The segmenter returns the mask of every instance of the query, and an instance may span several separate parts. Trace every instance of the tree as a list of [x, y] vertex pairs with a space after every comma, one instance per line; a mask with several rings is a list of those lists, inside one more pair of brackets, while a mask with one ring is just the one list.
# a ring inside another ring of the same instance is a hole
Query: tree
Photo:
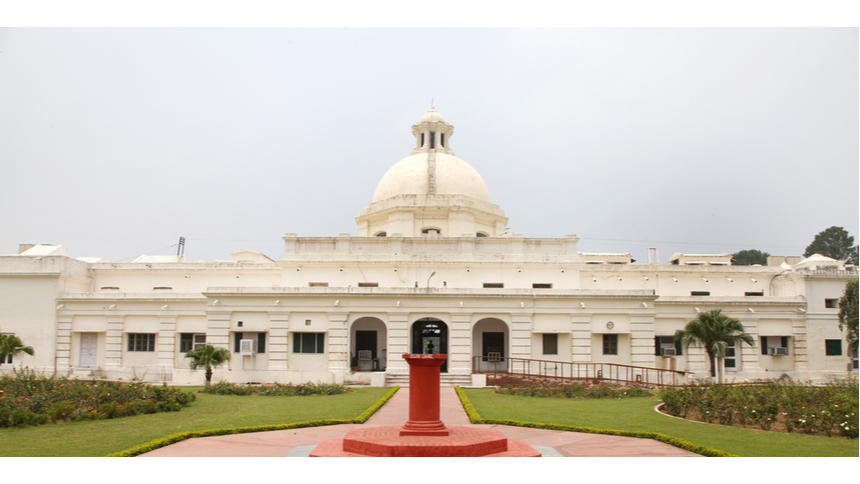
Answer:
[[229, 361], [231, 356], [228, 350], [223, 348], [219, 348], [209, 345], [205, 345], [186, 353], [186, 358], [191, 358], [190, 366], [193, 371], [199, 368], [205, 368], [205, 385], [210, 387], [213, 367], [217, 367]]
[[839, 302], [839, 306], [840, 310], [838, 315], [839, 321], [839, 326], [841, 331], [847, 328], [847, 333], [846, 340], [849, 344], [849, 351], [852, 352], [858, 350], [858, 279], [847, 282], [844, 293]]
[[6, 335], [0, 334], [0, 364], [5, 363], [9, 357], [15, 358], [14, 357], [22, 353], [27, 354], [31, 356], [34, 355], [34, 349], [29, 346], [24, 346], [20, 338], [14, 335]]
[[759, 264], [765, 266], [767, 265], [767, 258], [771, 255], [768, 253], [753, 249], [751, 250], [742, 250], [736, 253], [732, 254], [732, 261], [733, 265], [748, 266]]
[[858, 247], [854, 245], [854, 237], [849, 235], [847, 231], [841, 227], [833, 226], [817, 234], [813, 241], [806, 249], [804, 253], [805, 258], [817, 253], [837, 260], [846, 261], [854, 264], [858, 264]]
[[754, 340], [752, 336], [746, 333], [744, 328], [740, 321], [722, 314], [720, 308], [699, 314], [697, 318], [689, 322], [683, 330], [675, 331], [674, 342], [680, 342], [686, 349], [691, 345], [700, 345], [704, 347], [709, 358], [711, 377], [716, 377], [716, 363], [724, 358], [728, 346], [742, 342], [754, 347]]

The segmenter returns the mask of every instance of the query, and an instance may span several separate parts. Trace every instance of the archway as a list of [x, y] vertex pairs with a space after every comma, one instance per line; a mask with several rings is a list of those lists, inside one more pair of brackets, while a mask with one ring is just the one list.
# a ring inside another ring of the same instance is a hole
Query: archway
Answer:
[[473, 363], [477, 360], [475, 371], [484, 372], [490, 372], [495, 371], [506, 372], [508, 368], [508, 360], [503, 358], [510, 356], [509, 343], [509, 332], [508, 325], [502, 320], [495, 318], [486, 318], [479, 320], [472, 328], [472, 349]]
[[[412, 354], [448, 354], [448, 328], [446, 324], [440, 320], [432, 318], [423, 318], [413, 323], [412, 329]], [[447, 372], [448, 364], [447, 359], [441, 367], [441, 372]]]
[[352, 324], [350, 330], [350, 367], [357, 371], [384, 371], [387, 366], [387, 328], [384, 322], [374, 317], [363, 317], [355, 320]]

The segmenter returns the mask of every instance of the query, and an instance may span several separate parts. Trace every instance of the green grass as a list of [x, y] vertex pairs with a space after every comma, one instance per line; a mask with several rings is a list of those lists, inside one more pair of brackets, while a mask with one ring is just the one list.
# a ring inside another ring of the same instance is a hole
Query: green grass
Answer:
[[608, 400], [545, 398], [494, 394], [492, 389], [463, 389], [482, 419], [505, 419], [527, 422], [545, 423], [605, 429], [655, 432], [690, 441], [695, 444], [718, 449], [742, 456], [770, 457], [835, 456], [859, 457], [858, 441], [850, 439], [763, 431], [692, 422], [669, 417], [653, 412], [652, 407], [660, 401], [655, 397]]
[[198, 393], [197, 400], [180, 411], [96, 421], [45, 425], [37, 427], [0, 429], [0, 457], [52, 457], [69, 456], [73, 457], [102, 456], [124, 450], [174, 433], [199, 430], [281, 424], [328, 419], [354, 419], [391, 389], [383, 388], [361, 388], [343, 395], [289, 397], [213, 395]]

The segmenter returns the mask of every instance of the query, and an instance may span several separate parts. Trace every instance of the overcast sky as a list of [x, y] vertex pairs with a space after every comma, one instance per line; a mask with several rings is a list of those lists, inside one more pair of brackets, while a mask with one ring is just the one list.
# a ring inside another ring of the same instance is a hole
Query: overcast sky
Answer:
[[726, 253], [756, 248], [776, 255], [800, 255], [818, 232], [836, 224], [858, 235], [858, 28], [701, 29], [613, 28], [540, 29], [370, 28], [286, 29], [11, 29], [0, 30], [0, 254], [16, 253], [19, 243], [66, 244], [70, 256], [99, 256], [125, 262], [143, 254], [173, 254], [180, 235], [185, 237], [188, 260], [230, 260], [230, 252], [249, 247], [279, 260], [285, 233], [312, 236], [356, 235], [355, 216], [369, 202], [382, 175], [415, 147], [410, 128], [433, 105], [455, 128], [451, 149], [483, 175], [494, 203], [507, 213], [510, 231], [538, 238], [578, 234], [581, 252], [628, 252], [645, 263], [647, 247], [657, 247], [663, 263], [673, 253]]

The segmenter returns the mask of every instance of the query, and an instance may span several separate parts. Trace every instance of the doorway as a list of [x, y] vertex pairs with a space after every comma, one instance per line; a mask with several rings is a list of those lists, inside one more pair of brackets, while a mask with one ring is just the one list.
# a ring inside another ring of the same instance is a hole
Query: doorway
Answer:
[[97, 351], [98, 333], [90, 332], [80, 333], [80, 345], [79, 366], [86, 368], [95, 368], [97, 365]]
[[[448, 354], [448, 329], [446, 324], [442, 321], [430, 318], [424, 318], [413, 323], [412, 338], [412, 354]], [[440, 371], [447, 373], [448, 363], [447, 359], [442, 365]]]

